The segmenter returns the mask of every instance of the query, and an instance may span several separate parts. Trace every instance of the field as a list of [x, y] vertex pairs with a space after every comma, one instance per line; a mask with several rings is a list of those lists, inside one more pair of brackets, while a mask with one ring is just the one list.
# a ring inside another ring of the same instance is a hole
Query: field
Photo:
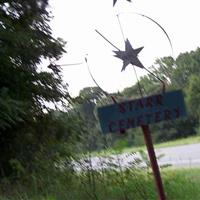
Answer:
[[[19, 180], [11, 181], [7, 179], [1, 180], [0, 187], [0, 200], [156, 200], [157, 196], [152, 173], [150, 168], [138, 168], [137, 160], [133, 165], [125, 170], [110, 163], [112, 170], [102, 169], [98, 171], [93, 170], [90, 165], [80, 172], [76, 172], [73, 170], [60, 170], [56, 169], [53, 171], [46, 171], [45, 174], [36, 174], [31, 176], [27, 176]], [[161, 169], [161, 174], [167, 199], [172, 200], [196, 200], [200, 199], [200, 168], [181, 168], [165, 167]], [[174, 146], [186, 144], [198, 143], [200, 140], [200, 136], [193, 137], [169, 142], [156, 145], [156, 148]], [[134, 148], [125, 149], [126, 152], [131, 152], [140, 149], [144, 149], [144, 147]], [[110, 154], [109, 150], [106, 154]]]
[[[70, 178], [64, 173], [60, 176], [58, 176], [53, 179], [49, 176], [44, 180], [38, 178], [35, 181], [31, 182], [27, 185], [22, 183], [10, 186], [6, 183], [2, 185], [0, 199], [3, 200], [91, 200], [139, 200], [156, 200], [157, 198], [154, 185], [154, 181], [150, 170], [138, 170], [133, 168], [122, 172], [123, 171], [118, 170], [97, 172], [90, 170], [80, 174], [73, 174]], [[198, 168], [177, 169], [171, 168], [162, 169], [162, 176], [167, 199], [174, 200], [196, 200], [200, 199], [200, 169]]]

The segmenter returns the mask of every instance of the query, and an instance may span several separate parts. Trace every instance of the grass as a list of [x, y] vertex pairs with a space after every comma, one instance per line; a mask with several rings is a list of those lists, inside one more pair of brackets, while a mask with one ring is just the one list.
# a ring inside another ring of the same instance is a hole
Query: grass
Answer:
[[167, 195], [170, 200], [195, 200], [200, 199], [200, 186], [199, 188], [200, 180], [200, 169], [198, 168], [194, 169], [196, 168], [191, 169], [189, 168], [187, 169], [171, 169], [166, 171], [164, 177], [164, 184]]
[[171, 141], [165, 142], [158, 144], [155, 145], [156, 148], [170, 147], [175, 146], [186, 145], [191, 144], [200, 143], [200, 137], [199, 135], [197, 136], [193, 136], [185, 138], [175, 140]]
[[[47, 172], [43, 175], [35, 176], [27, 176], [25, 180], [19, 180], [14, 184], [5, 179], [0, 181], [0, 200], [153, 200], [157, 199], [153, 176], [150, 169], [139, 169], [134, 167], [123, 170], [114, 167], [114, 170], [105, 170], [95, 171], [92, 169], [88, 169], [84, 172], [76, 173], [72, 171], [62, 171], [55, 174], [51, 171]], [[162, 177], [165, 191], [168, 199], [173, 200], [196, 200], [200, 199], [200, 168], [189, 168], [181, 169], [169, 167], [161, 170]], [[173, 146], [191, 144], [200, 142], [200, 136], [197, 136], [163, 143], [154, 145], [157, 148], [168, 147]], [[146, 147], [140, 147], [136, 148], [130, 148], [123, 150], [127, 152], [138, 151], [139, 149], [143, 149]], [[114, 153], [109, 151], [108, 150], [107, 154]]]
[[[122, 172], [118, 171], [108, 171], [101, 173], [90, 171], [89, 174], [79, 174], [74, 175], [71, 182], [62, 180], [61, 183], [57, 180], [50, 182], [42, 188], [42, 190], [38, 188], [38, 192], [33, 192], [31, 182], [28, 186], [17, 185], [12, 192], [12, 195], [0, 195], [0, 200], [71, 200], [153, 200], [157, 199], [157, 195], [155, 191], [154, 182], [153, 178], [151, 174], [145, 170], [141, 171], [141, 170], [130, 169]], [[164, 186], [165, 191], [168, 199], [173, 200], [196, 200], [200, 199], [200, 168], [191, 168], [181, 169], [167, 168], [162, 170], [162, 175]], [[91, 176], [93, 172], [93, 180]]]

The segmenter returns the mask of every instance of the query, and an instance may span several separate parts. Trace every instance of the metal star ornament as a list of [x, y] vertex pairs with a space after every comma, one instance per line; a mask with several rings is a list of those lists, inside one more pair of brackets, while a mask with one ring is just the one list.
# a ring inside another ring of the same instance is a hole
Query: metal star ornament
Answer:
[[[113, 7], [114, 7], [117, 1], [118, 0], [113, 0]], [[130, 0], [126, 0], [130, 2], [132, 1]]]
[[123, 60], [123, 66], [121, 71], [124, 71], [126, 67], [130, 64], [134, 65], [141, 68], [144, 68], [143, 64], [140, 61], [137, 56], [138, 56], [139, 52], [145, 47], [136, 48], [138, 49], [133, 49], [128, 39], [125, 42], [125, 51], [117, 50], [119, 51], [112, 51], [116, 54], [114, 56], [122, 60]]

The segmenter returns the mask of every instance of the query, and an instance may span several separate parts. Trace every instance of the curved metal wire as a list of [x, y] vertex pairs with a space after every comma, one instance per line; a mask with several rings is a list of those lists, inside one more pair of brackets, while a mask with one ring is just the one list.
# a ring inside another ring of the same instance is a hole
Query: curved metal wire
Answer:
[[87, 67], [89, 73], [91, 78], [92, 78], [93, 81], [99, 89], [103, 92], [106, 97], [110, 97], [114, 103], [118, 103], [117, 102], [116, 98], [112, 95], [108, 95], [110, 94], [101, 88], [103, 87], [100, 87], [100, 86], [95, 79], [94, 76], [93, 76], [88, 63], [87, 60], [86, 56], [85, 59], [85, 60]]
[[57, 66], [67, 66], [80, 65], [85, 63], [81, 62], [79, 63], [74, 63], [64, 64], [60, 64]]
[[85, 62], [87, 66], [87, 68], [91, 78], [92, 78], [93, 81], [100, 90], [107, 96], [109, 96], [107, 92], [100, 87], [100, 86], [95, 79], [94, 76], [93, 76], [88, 63], [87, 60], [86, 56], [85, 58]]
[[134, 12], [130, 12], [124, 13], [126, 12], [120, 12], [122, 13], [118, 13], [117, 15], [118, 19], [120, 15], [125, 14], [132, 14], [144, 17], [144, 18], [148, 19], [154, 23], [163, 31], [167, 38], [170, 45], [171, 50], [172, 54], [172, 57], [174, 57], [173, 54], [174, 56], [174, 52], [172, 43], [171, 39], [168, 34], [167, 31], [163, 28], [164, 27], [160, 25], [157, 21], [150, 17], [141, 13]]

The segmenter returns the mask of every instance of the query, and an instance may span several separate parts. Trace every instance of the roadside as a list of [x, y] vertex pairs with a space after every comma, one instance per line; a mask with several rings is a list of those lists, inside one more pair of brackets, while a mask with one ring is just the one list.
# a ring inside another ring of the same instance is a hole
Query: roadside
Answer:
[[[190, 137], [182, 139], [172, 141], [158, 144], [155, 145], [155, 149], [156, 155], [158, 159], [158, 163], [160, 166], [169, 165], [175, 167], [200, 167], [200, 136], [193, 136], [195, 137]], [[111, 159], [115, 165], [119, 165], [123, 168], [127, 168], [136, 160], [141, 160], [139, 166], [144, 167], [148, 161], [148, 157], [145, 146], [140, 147], [126, 148], [121, 151], [111, 150], [110, 149], [96, 154], [92, 154], [91, 160], [91, 164], [93, 168], [97, 170], [102, 168], [102, 162], [104, 163], [104, 167], [107, 168], [106, 163]]]
[[[170, 147], [179, 146], [185, 145], [194, 144], [200, 143], [200, 135], [196, 135], [198, 136], [193, 136], [185, 138], [179, 139], [174, 140], [160, 143], [156, 144], [154, 144], [154, 148], [157, 149]], [[92, 153], [92, 154], [97, 156], [100, 155], [109, 155], [121, 153], [126, 153], [137, 152], [141, 150], [146, 150], [146, 146], [139, 146], [137, 147], [126, 147], [122, 149], [124, 150], [120, 150], [114, 149], [116, 150], [110, 149], [105, 150], [107, 151], [97, 152]]]
[[200, 143], [195, 143], [197, 144], [188, 144], [170, 147], [167, 147], [156, 149], [156, 155], [163, 155], [158, 161], [159, 165], [163, 165], [168, 164], [175, 167], [200, 167]]
[[[118, 168], [125, 169], [126, 169], [133, 166], [140, 167], [150, 167], [150, 165], [148, 157], [146, 150], [141, 150], [143, 151], [128, 152], [118, 153], [118, 154], [91, 156], [93, 157], [86, 157], [78, 162], [73, 162], [74, 166], [77, 171], [81, 171], [86, 169], [91, 168], [95, 170], [99, 170], [111, 168], [113, 167], [113, 165]], [[164, 166], [181, 167], [200, 167], [200, 143], [195, 143], [197, 144], [190, 144], [182, 145], [171, 147], [160, 148], [155, 150], [156, 156], [160, 167]]]

